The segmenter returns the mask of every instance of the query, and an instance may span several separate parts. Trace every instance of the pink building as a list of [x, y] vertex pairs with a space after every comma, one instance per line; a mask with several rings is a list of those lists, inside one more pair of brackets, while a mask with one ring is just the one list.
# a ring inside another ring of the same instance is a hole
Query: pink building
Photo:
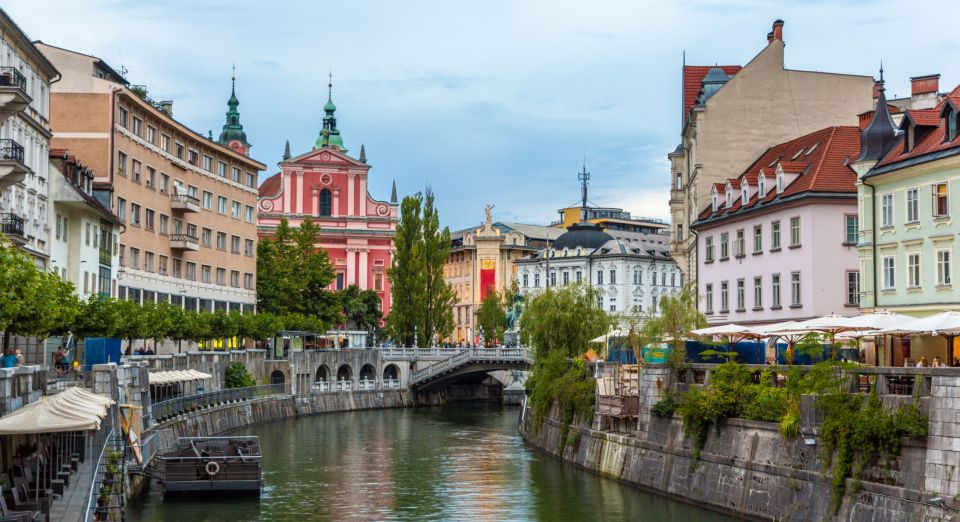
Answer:
[[279, 172], [265, 180], [259, 188], [258, 233], [260, 237], [271, 235], [283, 217], [296, 228], [307, 216], [321, 227], [320, 241], [315, 246], [327, 251], [337, 275], [329, 289], [338, 290], [356, 283], [362, 290], [374, 289], [380, 296], [384, 318], [389, 313], [391, 306], [390, 285], [386, 271], [391, 265], [398, 217], [398, 209], [395, 185], [389, 202], [374, 199], [367, 190], [369, 166], [366, 162], [365, 151], [361, 145], [358, 159], [348, 156], [336, 124], [334, 103], [328, 98], [322, 130], [312, 151], [291, 158], [288, 142]]
[[857, 242], [858, 234], [857, 174], [849, 165], [860, 154], [860, 128], [835, 125], [769, 148], [740, 176], [712, 186], [711, 205], [704, 209], [691, 227], [697, 238], [699, 255], [697, 283], [701, 309], [711, 324], [755, 324], [808, 319], [833, 312], [844, 315], [857, 315], [860, 295]]

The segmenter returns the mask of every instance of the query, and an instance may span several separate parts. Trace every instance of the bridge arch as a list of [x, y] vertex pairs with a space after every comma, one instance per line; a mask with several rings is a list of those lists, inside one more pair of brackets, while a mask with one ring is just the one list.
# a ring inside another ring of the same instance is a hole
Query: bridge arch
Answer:
[[270, 380], [270, 384], [275, 385], [280, 385], [285, 384], [285, 380], [286, 380], [285, 376], [283, 372], [279, 370], [276, 370], [271, 373]]
[[347, 364], [342, 364], [337, 371], [337, 381], [350, 381], [353, 379], [353, 375], [352, 368]]
[[332, 376], [329, 367], [325, 364], [321, 364], [316, 371], [315, 378], [315, 382], [325, 382], [331, 379]]
[[383, 380], [396, 380], [400, 378], [400, 371], [399, 367], [395, 364], [392, 363], [385, 366], [383, 372]]
[[376, 371], [373, 365], [369, 364], [364, 364], [360, 370], [360, 376], [359, 376], [361, 380], [376, 380]]

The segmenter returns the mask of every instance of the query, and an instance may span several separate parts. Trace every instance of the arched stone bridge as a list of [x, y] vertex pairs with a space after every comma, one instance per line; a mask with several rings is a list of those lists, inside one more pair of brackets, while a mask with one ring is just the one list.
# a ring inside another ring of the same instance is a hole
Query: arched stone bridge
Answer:
[[527, 369], [533, 364], [533, 353], [527, 348], [470, 348], [460, 350], [437, 362], [416, 370], [411, 373], [409, 381], [410, 388], [416, 391], [424, 391], [445, 386], [450, 383], [456, 382], [473, 375], [480, 375], [499, 370]]

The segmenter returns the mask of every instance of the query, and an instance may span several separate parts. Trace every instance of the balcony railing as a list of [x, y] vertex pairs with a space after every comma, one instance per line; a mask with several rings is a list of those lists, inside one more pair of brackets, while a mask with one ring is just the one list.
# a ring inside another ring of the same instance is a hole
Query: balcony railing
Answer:
[[4, 234], [24, 237], [24, 219], [16, 214], [8, 213], [2, 213], [0, 216], [0, 229]]
[[171, 195], [172, 203], [171, 207], [175, 210], [182, 210], [190, 212], [199, 212], [200, 208], [200, 200], [192, 195], [186, 194], [176, 194]]
[[7, 67], [0, 67], [0, 88], [7, 87], [12, 87], [16, 88], [26, 95], [27, 93], [27, 85], [25, 76], [17, 69], [13, 67], [5, 66]]
[[170, 235], [171, 248], [178, 249], [190, 250], [194, 251], [199, 250], [199, 240], [195, 235], [184, 233], [175, 233]]
[[0, 139], [0, 160], [11, 160], [23, 164], [24, 162], [24, 147], [12, 139]]

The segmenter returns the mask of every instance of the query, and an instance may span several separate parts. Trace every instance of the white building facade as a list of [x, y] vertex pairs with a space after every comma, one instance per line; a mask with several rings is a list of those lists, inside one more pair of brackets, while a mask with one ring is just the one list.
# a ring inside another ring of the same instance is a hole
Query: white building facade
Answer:
[[52, 135], [50, 128], [49, 97], [51, 82], [59, 79], [59, 73], [4, 11], [0, 10], [0, 226], [7, 239], [31, 255], [39, 266], [47, 266], [49, 257], [49, 224], [47, 220], [49, 183], [48, 166], [49, 141]]

